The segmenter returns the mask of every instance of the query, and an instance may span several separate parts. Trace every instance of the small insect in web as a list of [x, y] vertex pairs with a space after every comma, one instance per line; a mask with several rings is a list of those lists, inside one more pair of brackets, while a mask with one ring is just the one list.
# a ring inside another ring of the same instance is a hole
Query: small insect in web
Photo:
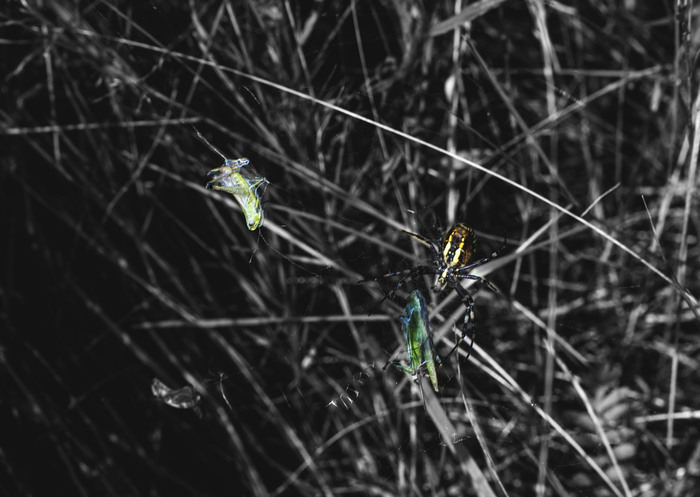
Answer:
[[244, 214], [249, 230], [253, 231], [262, 226], [264, 217], [258, 189], [261, 185], [269, 183], [266, 178], [254, 174], [249, 170], [242, 170], [242, 168], [250, 163], [246, 157], [234, 160], [226, 159], [225, 165], [210, 171], [207, 175], [215, 177], [206, 184], [207, 189], [221, 190], [231, 194], [239, 204]]
[[193, 409], [197, 414], [201, 416], [201, 412], [198, 405], [201, 401], [201, 396], [191, 385], [187, 385], [179, 389], [172, 389], [163, 384], [159, 379], [154, 378], [151, 384], [151, 390], [154, 396], [164, 403], [172, 407], [180, 409]]
[[231, 194], [241, 207], [249, 230], [253, 231], [263, 226], [264, 215], [258, 190], [261, 186], [269, 183], [265, 177], [257, 174], [250, 167], [243, 169], [250, 164], [250, 160], [246, 158], [241, 158], [233, 160], [227, 158], [217, 149], [212, 145], [197, 131], [198, 136], [214, 151], [223, 157], [225, 161], [224, 165], [209, 171], [208, 176], [214, 176], [206, 185], [207, 189], [221, 190]]
[[499, 256], [506, 248], [505, 239], [503, 245], [489, 256], [478, 260], [474, 260], [476, 253], [476, 236], [471, 228], [463, 224], [459, 223], [446, 232], [437, 243], [421, 235], [403, 230], [407, 234], [428, 247], [431, 251], [434, 261], [432, 265], [420, 265], [406, 270], [389, 273], [374, 279], [386, 278], [396, 276], [401, 276], [400, 280], [387, 294], [382, 301], [391, 296], [406, 282], [418, 276], [431, 274], [436, 275], [433, 286], [436, 291], [441, 292], [448, 287], [456, 292], [466, 309], [461, 336], [455, 345], [445, 357], [449, 357], [457, 349], [467, 336], [467, 328], [469, 324], [471, 331], [471, 342], [466, 356], [467, 360], [472, 352], [476, 331], [474, 313], [474, 303], [471, 294], [461, 286], [459, 279], [470, 279], [479, 281], [493, 291], [498, 292], [497, 288], [485, 278], [470, 273], [474, 268], [487, 262]]
[[416, 289], [410, 293], [406, 307], [399, 318], [406, 341], [409, 359], [409, 365], [394, 361], [387, 362], [383, 369], [384, 370], [391, 365], [402, 371], [415, 377], [419, 374], [424, 365], [435, 391], [439, 393], [439, 388], [436, 368], [442, 365], [440, 358], [435, 349], [429, 323], [426, 303], [420, 291]]

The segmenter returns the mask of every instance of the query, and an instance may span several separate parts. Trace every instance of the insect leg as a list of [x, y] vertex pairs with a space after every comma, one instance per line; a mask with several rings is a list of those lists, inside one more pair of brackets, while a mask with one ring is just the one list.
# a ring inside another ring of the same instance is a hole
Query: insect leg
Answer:
[[386, 363], [382, 369], [382, 371], [385, 371], [388, 366], [393, 366], [405, 373], [408, 374], [412, 375], [416, 375], [417, 374], [417, 370], [418, 369], [407, 366], [397, 361], [390, 361]]

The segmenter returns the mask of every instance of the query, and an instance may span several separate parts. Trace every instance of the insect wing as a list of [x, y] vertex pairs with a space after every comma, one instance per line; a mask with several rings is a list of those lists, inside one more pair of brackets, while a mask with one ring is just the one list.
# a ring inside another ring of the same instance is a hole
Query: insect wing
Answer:
[[241, 158], [233, 160], [229, 159], [226, 159], [225, 166], [234, 169], [238, 170], [244, 166], [248, 165], [250, 163], [249, 159], [245, 158]]
[[212, 170], [208, 174], [209, 176], [214, 175], [215, 177], [207, 183], [206, 188], [211, 189], [224, 191], [233, 195], [245, 195], [249, 190], [249, 184], [241, 174], [234, 168], [224, 166], [224, 167]]
[[441, 361], [435, 349], [431, 334], [430, 332], [423, 346], [424, 363], [428, 372], [428, 374], [435, 391], [439, 393], [439, 389], [436, 368], [441, 366]]
[[407, 346], [410, 365], [416, 371], [423, 362], [423, 346], [426, 336], [426, 329], [421, 310], [424, 308], [425, 303], [421, 293], [417, 291], [414, 291], [409, 295], [407, 304], [399, 319], [400, 319]]

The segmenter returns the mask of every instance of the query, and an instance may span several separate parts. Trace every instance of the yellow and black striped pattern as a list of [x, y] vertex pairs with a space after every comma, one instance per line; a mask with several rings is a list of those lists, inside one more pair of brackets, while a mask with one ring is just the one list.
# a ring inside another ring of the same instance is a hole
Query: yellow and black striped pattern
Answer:
[[446, 267], [438, 277], [436, 287], [441, 288], [445, 286], [448, 275], [450, 271], [468, 265], [472, 260], [475, 254], [476, 248], [476, 238], [472, 228], [460, 223], [454, 226], [442, 239], [441, 246], [442, 256]]

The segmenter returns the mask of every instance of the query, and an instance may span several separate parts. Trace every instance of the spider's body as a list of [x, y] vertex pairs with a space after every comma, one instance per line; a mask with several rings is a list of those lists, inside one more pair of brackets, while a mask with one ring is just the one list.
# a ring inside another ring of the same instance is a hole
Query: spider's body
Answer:
[[433, 265], [421, 265], [402, 271], [386, 274], [381, 277], [403, 276], [385, 298], [390, 296], [407, 281], [421, 275], [435, 274], [434, 289], [439, 292], [449, 287], [457, 293], [467, 310], [464, 320], [462, 335], [457, 343], [446, 357], [453, 353], [459, 346], [467, 335], [467, 323], [471, 323], [471, 342], [467, 357], [468, 359], [473, 346], [475, 334], [474, 314], [473, 310], [474, 304], [471, 294], [461, 286], [459, 279], [471, 279], [481, 282], [494, 292], [498, 291], [495, 286], [483, 277], [470, 274], [471, 269], [485, 263], [498, 256], [505, 248], [505, 243], [500, 249], [489, 256], [475, 261], [476, 249], [476, 238], [472, 229], [464, 224], [459, 223], [445, 233], [439, 242], [439, 246], [434, 242], [421, 235], [411, 232], [403, 231], [407, 234], [430, 248], [434, 259]]
[[467, 266], [471, 261], [475, 255], [476, 243], [476, 238], [472, 229], [463, 224], [458, 224], [444, 235], [441, 241], [441, 257], [436, 258], [436, 264], [442, 269], [436, 276], [434, 287], [436, 291], [442, 291], [447, 284], [449, 278], [453, 275], [454, 271]]

